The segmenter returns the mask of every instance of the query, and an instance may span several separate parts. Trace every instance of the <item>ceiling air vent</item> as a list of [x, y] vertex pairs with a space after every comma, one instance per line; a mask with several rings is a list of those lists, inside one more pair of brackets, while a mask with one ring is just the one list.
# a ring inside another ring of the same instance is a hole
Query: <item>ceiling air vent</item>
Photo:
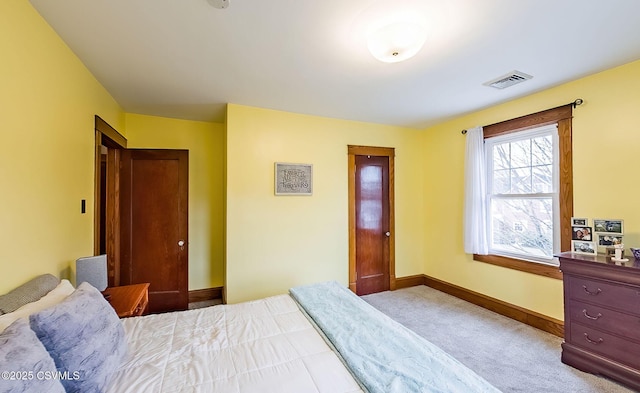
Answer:
[[503, 89], [519, 83], [523, 82], [532, 78], [533, 76], [523, 73], [519, 71], [513, 71], [500, 77], [485, 83], [482, 85], [493, 87], [499, 89]]

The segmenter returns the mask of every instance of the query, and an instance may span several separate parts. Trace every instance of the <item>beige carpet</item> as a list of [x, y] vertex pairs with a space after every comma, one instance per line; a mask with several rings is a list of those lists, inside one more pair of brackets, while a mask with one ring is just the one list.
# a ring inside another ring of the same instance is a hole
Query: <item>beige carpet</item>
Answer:
[[452, 355], [505, 393], [512, 392], [553, 393], [594, 392], [620, 393], [633, 391], [610, 380], [582, 372], [560, 362], [562, 339], [550, 334], [459, 299], [425, 286], [418, 286], [399, 290], [363, 296], [364, 300], [392, 318], [406, 326]]

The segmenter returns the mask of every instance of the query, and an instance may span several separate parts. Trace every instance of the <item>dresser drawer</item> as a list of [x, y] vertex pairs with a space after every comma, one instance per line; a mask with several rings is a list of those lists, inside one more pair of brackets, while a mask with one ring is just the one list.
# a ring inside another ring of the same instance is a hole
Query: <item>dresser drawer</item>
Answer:
[[622, 338], [617, 337], [601, 331], [575, 322], [571, 322], [571, 339], [570, 343], [591, 352], [596, 353], [620, 363], [630, 366], [637, 369], [640, 368], [640, 344], [634, 343]]
[[636, 316], [623, 313], [599, 306], [594, 305], [573, 300], [569, 301], [569, 310], [571, 323], [577, 322], [589, 327], [595, 328], [640, 341], [640, 316]]
[[580, 277], [571, 276], [565, 281], [569, 288], [569, 292], [571, 299], [582, 301], [626, 311], [640, 315], [640, 287], [630, 286], [589, 279]]

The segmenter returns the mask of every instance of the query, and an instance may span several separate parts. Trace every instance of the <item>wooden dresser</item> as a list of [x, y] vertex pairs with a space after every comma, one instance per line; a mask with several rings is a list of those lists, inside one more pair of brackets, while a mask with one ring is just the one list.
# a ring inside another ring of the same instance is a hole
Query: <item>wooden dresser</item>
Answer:
[[565, 341], [562, 345], [562, 362], [587, 372], [604, 375], [640, 391], [640, 263], [631, 257], [628, 262], [614, 263], [604, 255], [591, 256], [567, 252], [558, 255], [563, 276], [564, 291]]

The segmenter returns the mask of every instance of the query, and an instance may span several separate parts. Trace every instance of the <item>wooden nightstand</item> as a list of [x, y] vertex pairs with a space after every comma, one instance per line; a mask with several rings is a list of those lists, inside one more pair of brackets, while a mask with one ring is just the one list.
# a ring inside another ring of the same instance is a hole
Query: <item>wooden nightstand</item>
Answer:
[[118, 317], [122, 318], [136, 316], [141, 316], [146, 311], [148, 304], [148, 293], [149, 283], [144, 283], [114, 287], [108, 287], [103, 293], [116, 312]]

